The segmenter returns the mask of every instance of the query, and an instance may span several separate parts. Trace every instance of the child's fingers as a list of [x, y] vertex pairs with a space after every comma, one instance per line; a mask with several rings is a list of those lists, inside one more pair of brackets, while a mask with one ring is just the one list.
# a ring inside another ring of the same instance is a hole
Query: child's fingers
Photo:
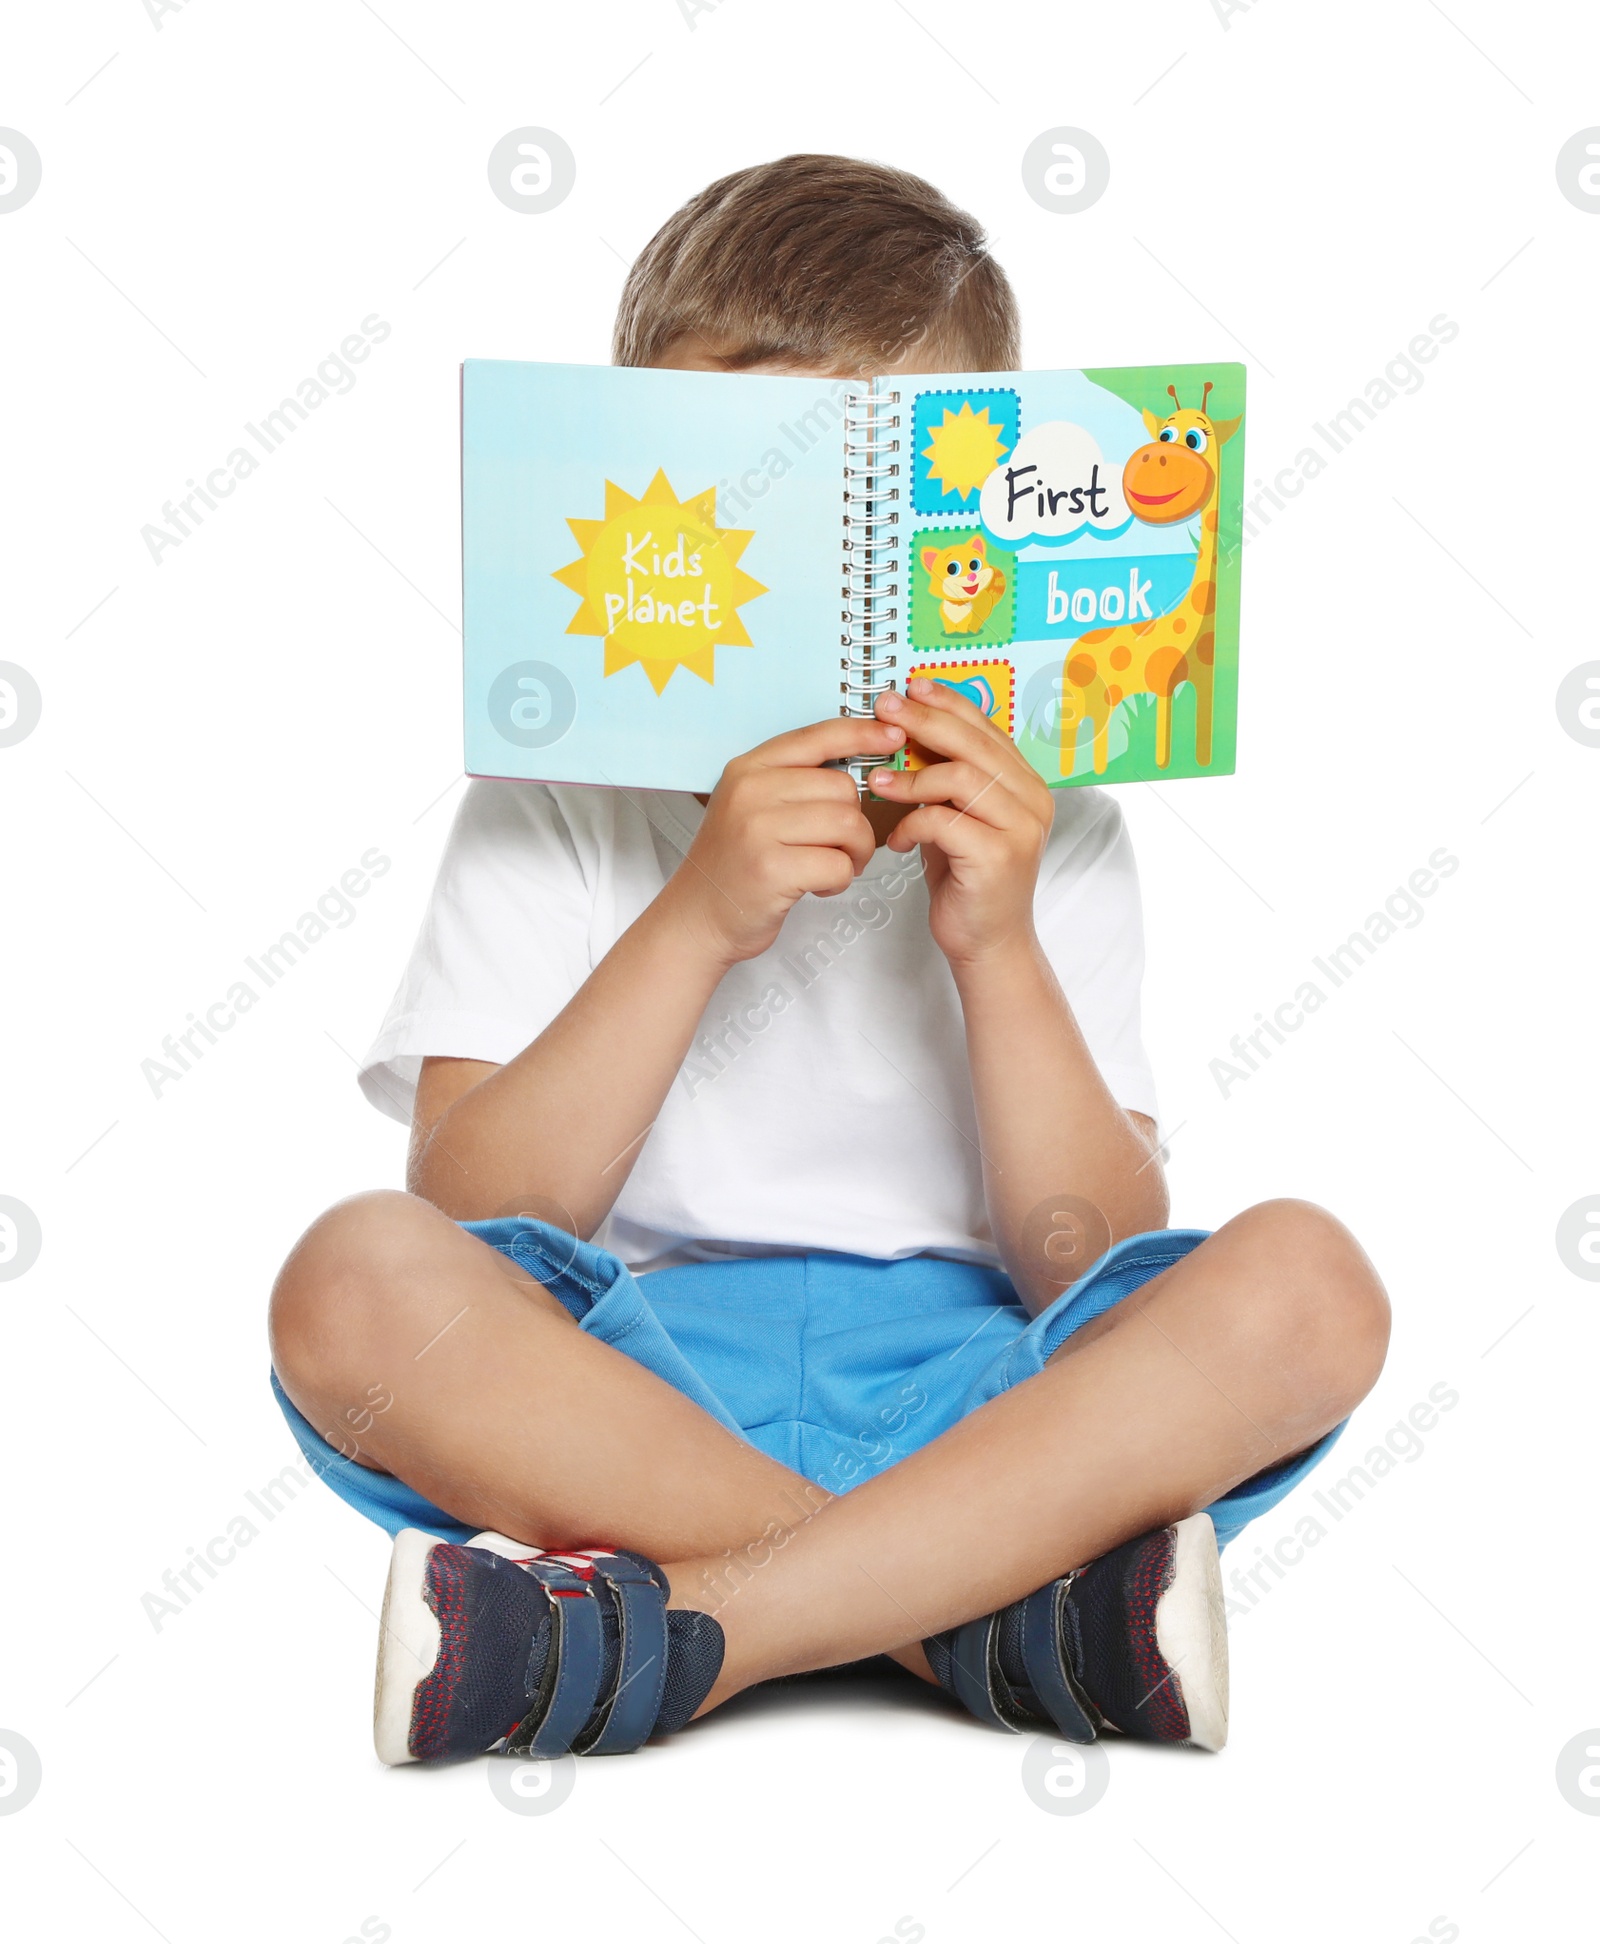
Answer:
[[873, 770], [868, 776], [869, 789], [885, 800], [914, 805], [942, 803], [1000, 829], [1014, 828], [1030, 813], [1008, 786], [1009, 778], [992, 762], [957, 760], [930, 765], [914, 771]]
[[845, 853], [857, 873], [866, 868], [877, 844], [870, 824], [854, 799], [846, 805], [833, 800], [789, 802], [762, 818], [758, 829], [778, 844], [796, 849], [833, 848]]
[[1013, 741], [995, 721], [945, 683], [915, 677], [904, 695], [891, 691], [879, 696], [877, 703], [880, 718], [902, 728], [909, 737], [935, 754], [981, 762], [987, 753], [997, 766], [1020, 773], [1033, 773]]
[[893, 852], [908, 852], [920, 845], [932, 847], [953, 860], [992, 865], [1001, 864], [1013, 848], [998, 827], [946, 804], [928, 804], [914, 810], [897, 824], [886, 842]]
[[745, 772], [745, 783], [750, 794], [764, 802], [804, 803], [817, 802], [843, 803], [858, 811], [860, 806], [859, 789], [847, 771], [830, 767], [791, 767], [784, 765], [770, 768], [753, 767]]
[[905, 730], [901, 726], [863, 717], [836, 717], [777, 735], [736, 760], [740, 763], [760, 768], [789, 767], [811, 767], [851, 757], [893, 754], [905, 741]]
[[824, 897], [837, 895], [849, 889], [856, 879], [861, 868], [847, 851], [831, 847], [796, 847], [789, 852], [789, 861], [794, 873], [794, 886], [798, 893]]

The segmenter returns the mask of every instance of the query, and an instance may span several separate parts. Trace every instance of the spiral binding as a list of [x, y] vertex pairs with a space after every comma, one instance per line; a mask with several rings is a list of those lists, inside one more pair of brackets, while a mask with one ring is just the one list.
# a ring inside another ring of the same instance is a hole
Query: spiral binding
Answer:
[[[899, 428], [899, 391], [877, 392], [848, 393], [845, 400], [844, 561], [840, 715], [870, 719], [878, 694], [896, 685], [891, 671], [896, 670], [900, 589], [894, 578], [894, 529], [898, 524]], [[859, 786], [881, 758], [852, 758], [845, 766]]]

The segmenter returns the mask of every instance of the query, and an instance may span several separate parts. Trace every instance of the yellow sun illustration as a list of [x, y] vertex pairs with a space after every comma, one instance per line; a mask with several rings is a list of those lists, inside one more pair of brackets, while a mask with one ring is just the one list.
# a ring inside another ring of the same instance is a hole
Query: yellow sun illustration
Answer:
[[947, 407], [941, 424], [929, 428], [929, 443], [919, 454], [930, 461], [929, 472], [946, 494], [954, 493], [964, 500], [972, 492], [978, 490], [1003, 457], [1007, 448], [1002, 428], [991, 422], [987, 406], [975, 413], [969, 400], [963, 400], [959, 412], [952, 413]]
[[552, 576], [583, 599], [566, 632], [604, 637], [604, 675], [610, 676], [638, 661], [658, 695], [680, 665], [708, 683], [714, 682], [714, 647], [753, 645], [736, 608], [767, 590], [736, 565], [754, 532], [716, 528], [714, 488], [679, 500], [661, 469], [639, 499], [607, 479], [603, 519], [567, 519], [582, 555]]

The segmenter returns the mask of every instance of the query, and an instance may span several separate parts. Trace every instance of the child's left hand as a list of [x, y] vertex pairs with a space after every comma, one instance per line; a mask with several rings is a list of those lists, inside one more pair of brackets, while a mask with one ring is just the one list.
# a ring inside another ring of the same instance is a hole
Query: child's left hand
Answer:
[[889, 835], [888, 848], [901, 854], [922, 845], [930, 897], [930, 930], [954, 969], [971, 964], [997, 951], [1033, 939], [1033, 901], [1039, 863], [1054, 814], [1051, 791], [999, 725], [947, 685], [917, 676], [904, 695], [891, 691], [878, 696], [877, 718], [904, 729], [910, 739], [939, 760], [915, 771], [873, 770], [868, 785], [882, 800], [914, 806]]

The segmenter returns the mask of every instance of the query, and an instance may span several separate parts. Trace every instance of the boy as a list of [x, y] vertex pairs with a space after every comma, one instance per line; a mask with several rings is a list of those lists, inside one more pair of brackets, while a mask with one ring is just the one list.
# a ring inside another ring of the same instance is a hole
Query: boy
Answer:
[[[327, 1213], [295, 1247], [272, 1296], [274, 1383], [304, 1449], [335, 1489], [397, 1536], [381, 1634], [375, 1739], [388, 1763], [470, 1752], [622, 1752], [764, 1679], [887, 1653], [991, 1723], [1091, 1740], [1100, 1728], [1215, 1748], [1226, 1738], [1226, 1656], [1216, 1549], [1314, 1465], [1382, 1367], [1389, 1310], [1371, 1263], [1332, 1217], [1297, 1201], [1256, 1206], [1213, 1234], [1171, 1230], [1137, 1007], [1143, 953], [1134, 865], [1115, 802], [1091, 788], [1051, 793], [998, 728], [952, 689], [923, 681], [880, 698], [875, 718], [801, 726], [731, 762], [711, 797], [475, 782], [461, 807], [412, 963], [362, 1078], [370, 1098], [411, 1118], [410, 1192], [358, 1196]], [[618, 363], [818, 375], [1012, 369], [1019, 361], [1014, 300], [976, 225], [916, 177], [837, 158], [798, 156], [726, 177], [677, 212], [632, 267], [616, 326]], [[836, 760], [890, 755], [910, 736], [937, 760], [858, 790]]]

